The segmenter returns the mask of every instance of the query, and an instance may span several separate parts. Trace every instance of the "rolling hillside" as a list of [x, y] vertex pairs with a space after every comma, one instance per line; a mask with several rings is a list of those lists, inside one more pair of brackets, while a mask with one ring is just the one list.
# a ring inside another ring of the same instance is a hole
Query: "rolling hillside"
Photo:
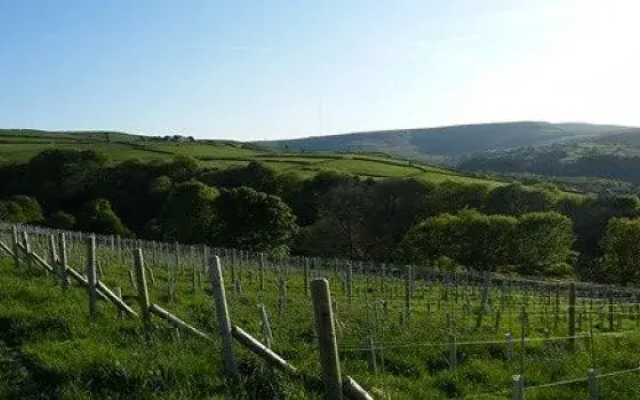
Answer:
[[517, 122], [451, 126], [446, 127], [366, 132], [288, 140], [257, 142], [257, 144], [277, 149], [287, 148], [294, 150], [321, 151], [357, 151], [376, 152], [420, 159], [454, 159], [476, 153], [497, 150], [505, 150], [523, 147], [580, 141], [613, 134], [623, 134], [634, 128], [609, 125], [597, 125], [577, 123], [554, 124], [546, 122], [535, 122], [523, 121]]
[[118, 162], [131, 159], [150, 160], [160, 160], [180, 155], [194, 157], [202, 166], [222, 169], [238, 165], [244, 165], [253, 160], [260, 161], [282, 172], [289, 172], [310, 176], [320, 171], [330, 170], [341, 171], [372, 178], [398, 177], [413, 177], [435, 182], [450, 181], [485, 184], [489, 186], [501, 185], [500, 181], [478, 177], [471, 174], [461, 174], [455, 171], [420, 164], [415, 162], [373, 154], [359, 153], [288, 151], [271, 150], [252, 144], [229, 141], [194, 141], [184, 138], [170, 140], [157, 137], [140, 136], [117, 132], [58, 132], [27, 130], [0, 130], [0, 164], [26, 160], [47, 149], [97, 150], [114, 162]]

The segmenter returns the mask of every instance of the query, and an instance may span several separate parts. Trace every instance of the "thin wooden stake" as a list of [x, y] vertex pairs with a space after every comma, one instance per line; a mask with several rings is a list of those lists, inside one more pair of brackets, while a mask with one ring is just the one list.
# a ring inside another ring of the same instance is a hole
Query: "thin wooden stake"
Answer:
[[218, 324], [220, 333], [222, 337], [222, 347], [226, 374], [235, 378], [238, 374], [238, 369], [233, 349], [233, 341], [231, 329], [231, 324], [224, 285], [224, 282], [220, 260], [219, 256], [213, 256], [214, 264], [209, 266], [209, 277], [214, 297]]
[[136, 285], [138, 292], [138, 300], [141, 310], [143, 326], [145, 333], [146, 340], [151, 340], [150, 302], [146, 279], [146, 270], [144, 264], [143, 250], [138, 248], [135, 254]]
[[259, 304], [261, 323], [261, 328], [263, 340], [264, 343], [267, 348], [271, 348], [273, 341], [273, 335], [265, 305], [263, 304]]
[[576, 332], [576, 286], [574, 282], [571, 282], [569, 287], [568, 306], [568, 342], [569, 351], [575, 351], [576, 347], [576, 338], [575, 340]]
[[88, 285], [87, 287], [89, 298], [89, 315], [91, 319], [95, 319], [97, 310], [97, 293], [96, 284], [97, 280], [96, 271], [96, 239], [95, 235], [90, 235], [87, 244], [87, 281]]
[[342, 387], [342, 382], [338, 354], [333, 313], [331, 305], [331, 297], [329, 287], [329, 282], [325, 279], [314, 279], [311, 284], [313, 302], [316, 328], [317, 333], [325, 394], [326, 400], [343, 400]]
[[595, 373], [594, 369], [589, 369], [588, 372], [589, 397], [589, 400], [599, 400], [599, 393], [597, 377]]

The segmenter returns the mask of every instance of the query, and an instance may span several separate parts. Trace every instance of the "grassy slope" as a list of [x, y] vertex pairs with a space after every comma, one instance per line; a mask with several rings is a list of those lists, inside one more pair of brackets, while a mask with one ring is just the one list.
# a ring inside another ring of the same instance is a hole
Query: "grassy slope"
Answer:
[[[127, 399], [174, 399], [231, 398], [233, 393], [239, 398], [319, 398], [316, 384], [294, 382], [265, 368], [252, 354], [239, 349], [238, 357], [244, 375], [240, 384], [230, 386], [223, 380], [212, 302], [205, 292], [206, 283], [193, 292], [191, 270], [203, 262], [181, 255], [183, 273], [178, 275], [177, 299], [172, 302], [167, 296], [167, 266], [173, 262], [173, 255], [147, 257], [147, 264], [154, 272], [154, 282], [150, 288], [151, 299], [214, 337], [212, 344], [183, 332], [179, 341], [172, 338], [172, 331], [161, 321], [156, 321], [152, 344], [146, 345], [137, 320], [120, 319], [114, 310], [101, 302], [98, 319], [89, 322], [86, 292], [76, 285], [64, 294], [52, 277], [24, 265], [17, 271], [6, 257], [0, 259], [0, 398]], [[340, 280], [331, 270], [312, 270], [312, 274], [329, 277], [337, 303], [338, 337], [342, 370], [374, 393], [386, 393], [395, 399], [428, 399], [444, 400], [460, 396], [466, 399], [509, 399], [510, 376], [520, 371], [519, 357], [523, 355], [526, 384], [530, 386], [583, 377], [592, 363], [589, 341], [578, 340], [579, 351], [573, 354], [566, 351], [562, 340], [529, 342], [525, 354], [521, 353], [516, 335], [513, 361], [505, 360], [503, 339], [506, 332], [519, 332], [518, 311], [525, 301], [514, 288], [496, 330], [493, 317], [487, 316], [479, 329], [474, 329], [476, 317], [471, 312], [479, 307], [480, 291], [461, 287], [457, 295], [437, 285], [417, 285], [407, 329], [400, 327], [399, 317], [404, 301], [402, 280], [387, 278], [384, 293], [378, 280], [357, 275], [354, 284], [355, 301], [349, 302], [339, 284]], [[312, 307], [308, 296], [303, 293], [301, 273], [288, 269], [288, 298], [286, 312], [278, 314], [276, 270], [267, 269], [265, 291], [259, 291], [255, 264], [244, 264], [235, 268], [243, 283], [243, 294], [236, 294], [227, 283], [232, 322], [260, 338], [258, 303], [265, 304], [270, 316], [274, 337], [274, 350], [308, 375], [318, 376], [319, 364], [315, 346]], [[633, 334], [619, 339], [599, 337], [593, 352], [597, 370], [601, 373], [637, 367], [640, 348], [640, 336]], [[102, 266], [104, 282], [111, 287], [120, 286], [127, 301], [134, 303], [134, 291], [129, 283], [126, 260], [101, 247], [97, 256]], [[542, 339], [553, 326], [552, 299], [530, 292], [526, 301], [530, 324], [526, 337]], [[637, 372], [604, 379], [600, 383], [601, 398], [637, 399], [640, 389]], [[529, 400], [587, 398], [586, 383], [580, 383], [527, 391]], [[387, 343], [379, 354], [377, 375], [367, 373], [367, 354], [360, 349], [364, 335], [372, 335], [376, 343]], [[436, 343], [447, 343], [452, 328], [446, 322], [453, 317], [458, 343], [458, 367], [450, 371], [447, 362], [449, 348]], [[84, 246], [69, 244], [69, 263], [76, 267], [83, 264]], [[565, 299], [561, 298], [561, 316], [554, 336], [566, 336]], [[632, 319], [624, 318], [618, 331], [639, 330], [635, 311]], [[45, 252], [46, 238], [33, 235], [33, 250], [41, 255]], [[496, 288], [490, 292], [491, 305], [500, 309], [500, 290]], [[594, 311], [594, 333], [606, 331], [603, 321]], [[494, 344], [470, 345], [476, 340], [492, 340]], [[231, 282], [230, 269], [225, 268], [225, 282]], [[582, 321], [582, 332], [588, 332], [588, 322]], [[382, 298], [387, 300], [387, 308], [382, 307]]]
[[98, 132], [58, 133], [38, 131], [10, 130], [0, 130], [0, 163], [25, 160], [46, 149], [92, 149], [102, 152], [113, 161], [121, 161], [134, 158], [145, 160], [163, 159], [177, 155], [185, 155], [195, 157], [204, 167], [225, 168], [236, 165], [244, 165], [252, 160], [259, 160], [283, 172], [292, 172], [308, 176], [324, 170], [334, 170], [378, 178], [389, 177], [413, 177], [438, 182], [448, 180], [467, 183], [472, 182], [492, 186], [501, 185], [499, 181], [462, 175], [448, 170], [411, 163], [401, 160], [381, 156], [324, 152], [302, 153], [270, 151], [241, 143], [201, 141], [192, 143], [169, 143], [138, 136], [115, 133], [109, 133], [110, 142], [106, 142], [106, 134]]

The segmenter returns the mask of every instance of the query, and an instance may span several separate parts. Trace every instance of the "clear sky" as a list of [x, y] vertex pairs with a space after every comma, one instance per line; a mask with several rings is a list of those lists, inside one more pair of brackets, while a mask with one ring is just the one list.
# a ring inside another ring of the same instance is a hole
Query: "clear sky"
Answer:
[[421, 127], [480, 122], [518, 120], [579, 121], [640, 125], [640, 23], [640, 3], [636, 0], [239, 0], [0, 0], [0, 127], [56, 129], [109, 129], [151, 134], [187, 134], [201, 138], [268, 139], [382, 129]]

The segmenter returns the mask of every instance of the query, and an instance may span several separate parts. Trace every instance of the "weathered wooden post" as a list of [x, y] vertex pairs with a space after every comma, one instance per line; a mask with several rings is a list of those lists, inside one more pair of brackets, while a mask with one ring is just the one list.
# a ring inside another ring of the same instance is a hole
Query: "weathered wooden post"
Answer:
[[449, 336], [449, 366], [451, 370], [455, 369], [457, 365], [457, 342], [456, 337], [452, 332]]
[[609, 302], [608, 309], [608, 318], [609, 328], [610, 332], [615, 330], [614, 317], [614, 299], [613, 292], [609, 290], [608, 301]]
[[507, 333], [506, 336], [505, 354], [505, 358], [509, 361], [511, 361], [513, 357], [513, 336], [511, 333]]
[[67, 290], [69, 286], [69, 280], [67, 274], [67, 267], [68, 263], [67, 256], [66, 240], [64, 232], [60, 232], [58, 239], [60, 250], [59, 271], [60, 284], [63, 291]]
[[304, 269], [303, 271], [304, 275], [303, 279], [304, 295], [308, 297], [309, 291], [309, 260], [306, 258], [304, 258]]
[[[197, 293], [200, 290], [198, 277], [199, 275], [198, 264], [192, 259], [192, 287], [193, 293]], [[192, 248], [193, 250], [193, 245]]]
[[405, 300], [404, 309], [407, 321], [410, 319], [410, 315], [412, 291], [412, 271], [411, 266], [407, 266], [407, 274], [405, 284]]
[[318, 338], [319, 349], [326, 400], [343, 400], [342, 387], [342, 381], [340, 369], [336, 339], [334, 320], [329, 287], [329, 282], [325, 279], [314, 279], [311, 284], [316, 330]]
[[141, 309], [141, 313], [144, 331], [145, 331], [145, 337], [148, 342], [151, 338], [151, 325], [150, 302], [146, 280], [146, 270], [144, 264], [143, 252], [142, 249], [137, 249], [135, 256], [136, 285], [138, 292], [138, 301]]
[[209, 265], [209, 277], [214, 297], [218, 325], [222, 340], [222, 348], [225, 366], [225, 371], [228, 376], [235, 377], [238, 375], [238, 369], [233, 349], [233, 342], [231, 324], [224, 285], [224, 281], [222, 273], [222, 268], [219, 256], [213, 256], [214, 265]]
[[526, 310], [526, 306], [522, 305], [521, 308], [520, 320], [521, 326], [521, 330], [520, 334], [521, 338], [520, 365], [520, 370], [521, 374], [524, 374], [524, 367], [526, 351], [525, 342], [526, 332], [527, 320], [528, 318]]
[[588, 372], [588, 376], [589, 396], [589, 400], [598, 400], [599, 398], [599, 392], [597, 378], [594, 369], [589, 369]]
[[260, 310], [261, 324], [261, 328], [263, 340], [265, 346], [270, 349], [272, 345], [273, 341], [273, 336], [266, 308], [263, 303], [258, 306]]
[[264, 272], [265, 268], [264, 253], [260, 253], [259, 256], [259, 288], [262, 292], [265, 288], [264, 283]]
[[514, 375], [512, 378], [512, 400], [524, 400], [524, 383], [522, 375]]
[[347, 274], [346, 285], [348, 300], [349, 304], [353, 303], [352, 302], [353, 290], [353, 267], [351, 263], [349, 263], [348, 268]]
[[487, 310], [488, 294], [488, 281], [485, 277], [485, 282], [483, 286], [482, 292], [481, 303], [478, 310], [478, 314], [476, 320], [476, 329], [480, 329], [482, 325], [483, 317]]
[[97, 291], [96, 284], [97, 286], [96, 265], [96, 238], [94, 234], [89, 236], [87, 243], [87, 286], [89, 298], [89, 315], [91, 319], [95, 319], [96, 315], [97, 299]]
[[55, 272], [56, 265], [57, 267], [59, 261], [58, 258], [55, 237], [52, 233], [50, 236], [49, 234], [49, 263], [54, 270]]
[[368, 353], [368, 364], [370, 374], [375, 374], [377, 369], [376, 362], [376, 353], [372, 336], [371, 335], [367, 335], [364, 340], [364, 347]]
[[[114, 288], [114, 293], [121, 301], [122, 299], [122, 292], [121, 287], [118, 286]], [[119, 308], [118, 307], [118, 312], [119, 318], [124, 318], [125, 315], [123, 310]]]
[[209, 247], [206, 245], [204, 245], [203, 248], [203, 265], [204, 273], [208, 275], [208, 267], [209, 251]]
[[284, 315], [286, 311], [287, 301], [287, 287], [286, 282], [283, 276], [281, 274], [278, 279], [279, 293], [278, 303], [279, 315]]
[[28, 268], [32, 268], [33, 264], [31, 257], [32, 250], [29, 238], [29, 236], [26, 230], [22, 230], [22, 237], [23, 245], [26, 257], [25, 257]]
[[569, 287], [568, 306], [568, 345], [570, 351], [575, 351], [575, 347], [576, 339], [575, 340], [576, 332], [576, 286], [574, 282], [571, 282]]
[[181, 250], [180, 245], [178, 242], [174, 242], [175, 269], [175, 273], [182, 272], [181, 262], [180, 251]]
[[16, 269], [20, 268], [19, 246], [19, 239], [18, 230], [16, 225], [12, 225], [12, 240], [14, 259], [14, 264]]

